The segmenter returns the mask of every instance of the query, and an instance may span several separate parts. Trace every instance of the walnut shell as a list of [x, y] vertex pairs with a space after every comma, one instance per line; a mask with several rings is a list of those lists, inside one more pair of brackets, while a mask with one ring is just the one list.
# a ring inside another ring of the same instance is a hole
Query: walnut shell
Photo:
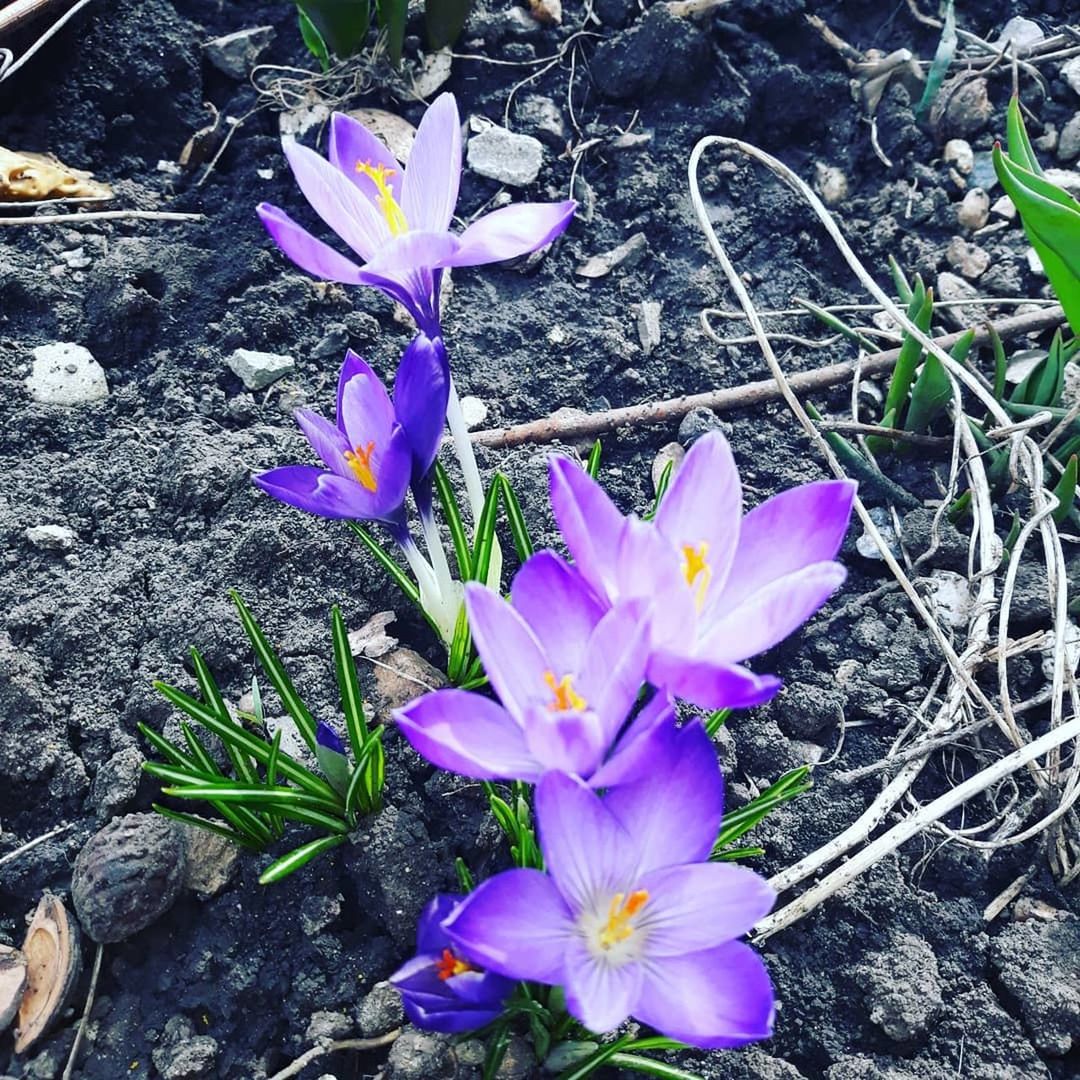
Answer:
[[72, 898], [78, 918], [88, 935], [98, 943], [111, 943], [126, 939], [154, 922], [172, 906], [181, 888], [185, 870], [185, 852], [180, 832], [169, 819], [156, 814], [128, 814], [109, 823], [86, 843], [75, 861], [72, 883]]
[[19, 949], [0, 943], [0, 1033], [7, 1029], [18, 1011], [27, 982], [27, 961], [25, 956]]
[[19, 1009], [19, 1021], [16, 1033], [15, 1053], [24, 1053], [58, 1020], [78, 981], [82, 967], [78, 927], [70, 918], [63, 904], [57, 897], [46, 891], [41, 899], [28, 928], [22, 951], [26, 961], [26, 986]]

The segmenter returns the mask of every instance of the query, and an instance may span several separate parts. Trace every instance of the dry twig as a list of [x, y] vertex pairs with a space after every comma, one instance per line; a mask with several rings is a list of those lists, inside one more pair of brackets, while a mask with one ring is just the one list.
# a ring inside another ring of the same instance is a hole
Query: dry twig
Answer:
[[26, 217], [0, 217], [0, 226], [17, 226], [66, 224], [72, 225], [105, 220], [154, 220], [172, 222], [205, 221], [207, 216], [197, 213], [132, 210], [116, 210], [50, 215], [38, 215]]
[[313, 1047], [306, 1052], [284, 1069], [275, 1074], [267, 1080], [286, 1080], [301, 1073], [307, 1065], [319, 1058], [332, 1053], [349, 1050], [364, 1051], [376, 1049], [393, 1043], [401, 1034], [402, 1029], [398, 1028], [381, 1036], [363, 1039], [352, 1039], [340, 1040]]

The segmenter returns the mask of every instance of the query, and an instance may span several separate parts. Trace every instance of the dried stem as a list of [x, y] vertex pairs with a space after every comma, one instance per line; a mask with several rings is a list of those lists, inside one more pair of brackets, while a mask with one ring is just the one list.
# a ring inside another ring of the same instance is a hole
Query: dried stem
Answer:
[[352, 1039], [340, 1040], [313, 1047], [306, 1052], [284, 1069], [271, 1076], [267, 1080], [286, 1080], [301, 1073], [309, 1064], [319, 1058], [335, 1052], [350, 1050], [364, 1051], [376, 1049], [392, 1044], [401, 1034], [401, 1029], [397, 1028], [390, 1032], [380, 1036], [364, 1039]]
[[115, 210], [23, 217], [0, 217], [0, 226], [54, 225], [58, 224], [73, 225], [106, 220], [152, 220], [172, 222], [203, 221], [207, 216], [199, 213], [132, 210]]

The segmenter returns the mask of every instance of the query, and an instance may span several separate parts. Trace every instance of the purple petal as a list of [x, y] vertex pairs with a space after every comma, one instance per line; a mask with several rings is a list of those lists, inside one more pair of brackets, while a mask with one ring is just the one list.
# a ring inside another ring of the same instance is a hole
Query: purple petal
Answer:
[[592, 955], [582, 941], [575, 941], [567, 951], [565, 991], [568, 1011], [588, 1029], [598, 1034], [608, 1032], [623, 1022], [630, 1014], [639, 997], [645, 973], [640, 963], [611, 964]]
[[729, 611], [771, 582], [814, 564], [834, 560], [848, 528], [857, 484], [844, 480], [806, 484], [781, 493], [756, 508], [744, 517], [731, 569], [718, 602], [720, 610]]
[[363, 273], [368, 277], [387, 279], [399, 284], [408, 284], [407, 273], [422, 267], [430, 269], [448, 265], [460, 245], [457, 238], [446, 232], [411, 230], [409, 232], [391, 239], [381, 249], [365, 266]]
[[557, 677], [580, 670], [590, 637], [604, 613], [604, 608], [579, 573], [552, 551], [541, 551], [527, 560], [514, 578], [511, 593], [512, 604], [529, 626], [554, 669]]
[[654, 744], [650, 737], [657, 727], [667, 723], [674, 727], [675, 713], [674, 703], [662, 693], [655, 693], [632, 721], [612, 751], [610, 757], [589, 779], [589, 786], [595, 789], [608, 789], [640, 779], [654, 770]]
[[257, 207], [257, 213], [267, 231], [277, 245], [289, 259], [302, 269], [320, 279], [354, 285], [362, 283], [362, 272], [360, 267], [308, 232], [280, 209], [269, 204], [263, 203]]
[[577, 204], [573, 201], [558, 203], [525, 203], [510, 205], [484, 215], [466, 229], [459, 237], [461, 246], [450, 266], [472, 266], [509, 260], [539, 249], [559, 236], [568, 226], [574, 215]]
[[846, 569], [835, 561], [815, 564], [772, 582], [754, 593], [735, 609], [725, 611], [724, 615], [706, 628], [698, 651], [704, 657], [721, 662], [742, 660], [765, 651], [785, 638], [810, 618], [846, 579]]
[[317, 725], [316, 736], [318, 746], [327, 749], [340, 756], [345, 757], [345, 748], [340, 736], [327, 724], [320, 720]]
[[773, 991], [764, 964], [749, 947], [739, 942], [730, 942], [717, 948], [680, 957], [667, 957], [651, 963], [633, 1016], [669, 1037], [705, 1049], [734, 1047], [771, 1036], [774, 1015]]
[[407, 1019], [419, 1029], [447, 1034], [462, 1034], [476, 1030], [494, 1021], [502, 1014], [502, 1005], [486, 1008], [474, 1008], [463, 1009], [451, 1003], [442, 1011], [428, 1010], [417, 1003], [410, 995], [402, 994], [402, 1004]]
[[442, 928], [441, 923], [450, 916], [464, 897], [460, 894], [440, 893], [433, 897], [424, 908], [418, 920], [416, 945], [418, 953], [441, 953], [442, 949], [449, 945], [449, 939]]
[[570, 911], [550, 878], [537, 870], [521, 869], [503, 872], [485, 881], [467, 897], [445, 925], [446, 932], [465, 955], [486, 968], [510, 978], [557, 984], [562, 981], [563, 958], [568, 941], [575, 931]]
[[703, 644], [700, 648], [701, 655], [694, 656], [668, 651], [655, 651], [649, 660], [648, 680], [669, 694], [707, 709], [732, 708], [749, 708], [770, 700], [780, 689], [781, 681], [773, 675], [757, 675], [745, 667], [708, 656]]
[[[357, 356], [349, 366], [353, 373], [340, 389], [341, 412], [340, 425], [350, 449], [356, 453], [370, 453], [370, 469], [375, 478], [379, 476], [379, 463], [389, 446], [395, 423], [394, 409], [385, 386], [369, 365]], [[369, 444], [374, 444], [369, 452]]]
[[369, 164], [375, 167], [382, 166], [385, 171], [386, 182], [399, 204], [401, 199], [402, 168], [388, 148], [379, 138], [356, 119], [344, 113], [335, 112], [331, 118], [328, 152], [329, 161], [359, 189], [369, 201], [374, 202], [379, 196], [378, 188], [369, 176], [357, 169], [357, 164]]
[[283, 149], [298, 185], [307, 200], [318, 215], [343, 241], [367, 262], [391, 236], [386, 221], [376, 207], [328, 161], [316, 152], [291, 139], [285, 139]]
[[343, 519], [372, 520], [383, 520], [384, 508], [382, 502], [377, 501], [361, 485], [314, 466], [296, 465], [283, 467], [253, 476], [253, 483], [278, 500], [297, 508], [323, 517]]
[[457, 201], [461, 170], [461, 127], [456, 102], [452, 93], [443, 93], [433, 102], [422, 118], [411, 150], [403, 184], [401, 205], [411, 230], [444, 231], [449, 227]]
[[581, 673], [578, 682], [579, 691], [591, 708], [595, 710], [603, 723], [604, 749], [608, 747], [624, 723], [638, 697], [645, 674], [649, 650], [650, 625], [636, 617], [637, 605], [621, 605], [608, 612], [596, 627], [578, 661]]
[[349, 381], [358, 374], [368, 375], [373, 374], [373, 369], [357, 354], [350, 347], [346, 353], [339, 376], [337, 391], [336, 425], [344, 436], [346, 430], [343, 419], [342, 401], [345, 388]]
[[545, 706], [552, 695], [545, 678], [549, 671], [549, 663], [531, 630], [516, 610], [495, 592], [474, 582], [465, 586], [465, 601], [470, 629], [486, 673], [502, 704], [522, 724], [532, 706]]
[[438, 338], [434, 341], [421, 333], [416, 336], [405, 351], [396, 374], [393, 398], [395, 412], [409, 440], [414, 460], [414, 479], [426, 476], [436, 458], [445, 424], [450, 381], [450, 373], [445, 349]]
[[648, 892], [649, 897], [638, 923], [640, 930], [647, 935], [647, 948], [649, 958], [680, 955], [711, 948], [745, 934], [774, 906], [775, 894], [764, 878], [746, 868], [727, 863], [698, 863], [694, 865], [674, 866], [654, 871], [639, 879], [638, 887]]
[[607, 728], [593, 710], [573, 712], [558, 712], [534, 705], [526, 719], [525, 736], [529, 751], [543, 770], [555, 770], [583, 777], [588, 777], [602, 760], [609, 742]]
[[[740, 479], [729, 445], [721, 432], [711, 432], [699, 440], [690, 450], [662, 500], [655, 519], [656, 527], [679, 550], [686, 562], [686, 586], [701, 605], [708, 606], [727, 578], [738, 540], [741, 517], [742, 495]], [[692, 555], [703, 559], [704, 567], [693, 581], [689, 580], [689, 560]]]
[[630, 837], [638, 857], [637, 873], [644, 874], [656, 869], [704, 860], [710, 855], [718, 833], [723, 808], [723, 783], [714, 747], [698, 720], [680, 729], [673, 723], [658, 726], [648, 738], [652, 748], [651, 768], [643, 778], [617, 787], [606, 795], [604, 804]]
[[416, 751], [435, 766], [476, 779], [519, 779], [532, 781], [540, 774], [539, 766], [528, 750], [523, 731], [505, 709], [482, 695], [455, 689], [444, 689], [425, 694], [393, 714], [399, 728]]
[[604, 491], [581, 467], [567, 457], [553, 456], [549, 461], [550, 494], [554, 516], [576, 566], [591, 586], [610, 601], [614, 599], [614, 576], [611, 566], [611, 554], [616, 548], [625, 520]]
[[534, 796], [541, 848], [547, 869], [559, 891], [576, 913], [607, 901], [613, 894], [633, 888], [639, 859], [634, 840], [613, 812], [581, 781], [561, 773], [550, 772], [541, 779]]
[[340, 430], [324, 418], [311, 410], [301, 409], [294, 413], [295, 419], [313, 448], [329, 469], [336, 474], [346, 479], [354, 478], [345, 458], [345, 452], [351, 449], [347, 440]]

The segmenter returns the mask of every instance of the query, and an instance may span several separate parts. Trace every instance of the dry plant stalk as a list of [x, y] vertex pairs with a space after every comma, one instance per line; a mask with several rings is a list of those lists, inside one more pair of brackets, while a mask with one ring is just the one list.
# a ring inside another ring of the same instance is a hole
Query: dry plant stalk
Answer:
[[[831, 215], [810, 188], [781, 162], [751, 145], [732, 138], [708, 137], [697, 143], [689, 162], [690, 195], [701, 227], [747, 317], [774, 378], [790, 408], [837, 477], [846, 473], [801, 403], [775, 355], [755, 307], [710, 222], [698, 185], [698, 164], [703, 151], [712, 145], [736, 151], [762, 164], [806, 200], [861, 283], [888, 314], [944, 365], [951, 382], [954, 435], [948, 487], [938, 510], [937, 524], [957, 494], [961, 472], [967, 476], [973, 520], [968, 578], [974, 597], [965, 639], [959, 652], [881, 536], [860, 500], [855, 511], [944, 658], [946, 677], [940, 692], [928, 694], [920, 713], [921, 725], [909, 725], [893, 743], [892, 753], [905, 759], [877, 797], [846, 830], [770, 880], [783, 893], [846, 855], [848, 860], [794, 900], [760, 922], [755, 929], [759, 941], [794, 923], [883, 857], [925, 829], [934, 828], [953, 841], [989, 850], [1041, 837], [1053, 872], [1063, 881], [1076, 875], [1080, 866], [1080, 823], [1074, 806], [1080, 796], [1080, 704], [1073, 672], [1066, 668], [1067, 584], [1061, 539], [1051, 515], [1058, 502], [1046, 488], [1041, 449], [1031, 436], [1031, 424], [1015, 424], [981, 380], [945, 353], [940, 344], [914, 326], [855, 257]], [[1035, 740], [1016, 722], [1016, 714], [1030, 703], [1014, 703], [1008, 687], [1008, 658], [1016, 653], [1009, 635], [1009, 613], [1021, 557], [1036, 532], [1040, 538], [1053, 620], [1053, 677], [1045, 702], [1049, 707], [1049, 728]], [[997, 424], [988, 434], [993, 441], [1010, 443], [1013, 481], [1029, 493], [1033, 509], [1013, 546], [998, 595], [1002, 545], [996, 534], [991, 495], [982, 456], [966, 422], [963, 395], [967, 391]], [[1012, 750], [922, 806], [911, 789], [932, 753], [951, 734], [953, 748], [971, 728], [961, 721], [975, 717], [999, 729]], [[1001, 799], [1010, 810], [979, 826], [958, 830], [947, 827], [942, 819], [978, 795], [987, 794], [994, 806], [1003, 786], [1024, 781], [1029, 794], [1024, 801]], [[902, 801], [913, 808], [902, 822], [871, 841], [876, 828]], [[997, 685], [989, 694], [975, 681], [976, 672], [994, 671]], [[1065, 691], [1069, 693], [1071, 719], [1064, 719]], [[1063, 760], [1062, 749], [1072, 749], [1071, 763]]]

